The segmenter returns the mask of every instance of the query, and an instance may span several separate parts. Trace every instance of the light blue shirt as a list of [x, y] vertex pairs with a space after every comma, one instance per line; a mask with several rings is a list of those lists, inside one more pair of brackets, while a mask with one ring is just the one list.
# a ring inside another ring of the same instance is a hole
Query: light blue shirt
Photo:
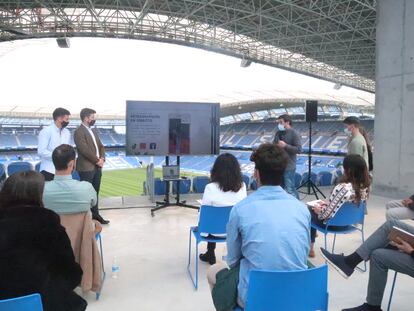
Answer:
[[71, 136], [70, 132], [67, 128], [59, 129], [53, 122], [51, 125], [44, 128], [40, 131], [38, 138], [38, 154], [41, 160], [40, 171], [44, 170], [50, 173], [55, 174], [55, 169], [54, 165], [52, 161], [52, 154], [55, 148], [63, 144], [71, 144]]
[[310, 245], [310, 229], [311, 217], [306, 205], [287, 193], [280, 186], [263, 186], [233, 207], [227, 227], [227, 247], [228, 251], [227, 262], [230, 267], [234, 267], [240, 261], [240, 275], [238, 287], [238, 293], [240, 301], [246, 303], [249, 275], [251, 269], [264, 270], [285, 271], [307, 269], [307, 261]]
[[85, 212], [89, 211], [91, 207], [96, 204], [97, 199], [97, 195], [91, 183], [84, 181], [73, 180], [71, 175], [67, 175], [63, 176], [59, 175], [55, 175], [54, 180], [45, 183], [45, 187], [43, 195], [43, 200], [45, 207], [59, 214], [69, 214]]

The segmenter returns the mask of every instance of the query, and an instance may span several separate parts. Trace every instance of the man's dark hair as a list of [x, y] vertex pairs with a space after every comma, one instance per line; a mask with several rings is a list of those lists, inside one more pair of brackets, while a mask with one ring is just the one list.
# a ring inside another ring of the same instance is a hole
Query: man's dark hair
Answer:
[[292, 125], [292, 120], [291, 116], [287, 114], [282, 114], [284, 115], [280, 115], [277, 119], [277, 120], [281, 120], [281, 118], [284, 122], [288, 123], [291, 127]]
[[351, 125], [355, 125], [359, 126], [360, 125], [360, 121], [357, 117], [351, 116], [346, 118], [345, 118], [343, 122], [344, 124]]
[[55, 122], [57, 118], [68, 115], [71, 115], [69, 111], [67, 109], [63, 108], [56, 108], [53, 112], [53, 119]]
[[277, 186], [282, 184], [284, 174], [286, 167], [288, 163], [288, 155], [285, 150], [272, 143], [264, 143], [259, 146], [251, 155], [250, 160], [255, 163], [255, 167], [258, 171], [260, 176], [260, 180], [262, 185], [273, 185]]
[[80, 113], [80, 118], [82, 122], [83, 120], [91, 115], [96, 113], [96, 111], [92, 109], [88, 108], [83, 108]]
[[56, 170], [66, 170], [70, 161], [75, 160], [76, 156], [75, 150], [72, 146], [65, 144], [63, 144], [55, 148], [52, 154], [52, 159]]
[[230, 191], [237, 192], [241, 189], [243, 180], [242, 179], [242, 175], [239, 163], [235, 157], [235, 156], [229, 153], [225, 153], [218, 156], [211, 170], [211, 182], [218, 182], [219, 187], [222, 191], [226, 192]]
[[44, 207], [43, 202], [43, 193], [45, 181], [43, 175], [35, 171], [26, 171], [24, 172], [17, 172], [8, 177], [3, 186], [0, 192], [0, 208], [9, 208], [26, 205], [37, 207]]

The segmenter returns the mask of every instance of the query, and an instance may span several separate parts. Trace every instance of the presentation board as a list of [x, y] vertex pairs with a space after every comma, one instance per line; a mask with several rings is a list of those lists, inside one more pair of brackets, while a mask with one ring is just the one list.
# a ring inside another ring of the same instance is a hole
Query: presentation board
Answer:
[[148, 101], [130, 101], [126, 102], [126, 154], [135, 156], [140, 155], [207, 155], [219, 153], [219, 139], [220, 107], [218, 103], [174, 102]]

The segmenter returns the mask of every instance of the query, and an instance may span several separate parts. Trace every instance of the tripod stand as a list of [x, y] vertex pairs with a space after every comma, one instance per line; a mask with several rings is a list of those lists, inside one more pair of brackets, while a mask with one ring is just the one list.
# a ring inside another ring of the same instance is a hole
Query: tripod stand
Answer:
[[[154, 212], [168, 207], [171, 206], [177, 206], [200, 210], [199, 209], [199, 208], [200, 207], [187, 204], [186, 205], [186, 201], [180, 201], [180, 183], [181, 179], [179, 177], [178, 179], [172, 180], [163, 180], [166, 184], [166, 191], [164, 200], [161, 202], [156, 202], [156, 207], [152, 208], [151, 211], [151, 216], [154, 216]], [[170, 195], [169, 190], [171, 181], [173, 182], [177, 182], [176, 195], [176, 202], [171, 203], [170, 200]], [[165, 161], [165, 163], [168, 167], [169, 163], [169, 156], [166, 156]], [[177, 156], [177, 165], [180, 166], [180, 156]]]
[[309, 195], [314, 195], [319, 200], [318, 193], [324, 198], [326, 198], [325, 196], [315, 183], [312, 181], [311, 177], [312, 169], [311, 171], [312, 161], [311, 149], [312, 145], [312, 122], [309, 122], [309, 142], [308, 147], [309, 145], [308, 152], [308, 173], [307, 180], [303, 181], [299, 187], [296, 189], [298, 190], [303, 187], [306, 187], [306, 192], [300, 192]]

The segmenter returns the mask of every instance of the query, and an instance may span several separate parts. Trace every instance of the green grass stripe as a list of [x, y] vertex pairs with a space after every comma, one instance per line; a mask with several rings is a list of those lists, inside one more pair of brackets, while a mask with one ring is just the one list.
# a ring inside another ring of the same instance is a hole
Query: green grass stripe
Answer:
[[[143, 194], [143, 183], [146, 179], [146, 168], [138, 168], [136, 169], [128, 169], [118, 170], [104, 171], [103, 173], [101, 186], [100, 191], [100, 197], [129, 196], [135, 196]], [[182, 172], [182, 176], [188, 177], [192, 178], [201, 174], [196, 174], [188, 172]], [[155, 169], [155, 177], [161, 177], [161, 169]]]

